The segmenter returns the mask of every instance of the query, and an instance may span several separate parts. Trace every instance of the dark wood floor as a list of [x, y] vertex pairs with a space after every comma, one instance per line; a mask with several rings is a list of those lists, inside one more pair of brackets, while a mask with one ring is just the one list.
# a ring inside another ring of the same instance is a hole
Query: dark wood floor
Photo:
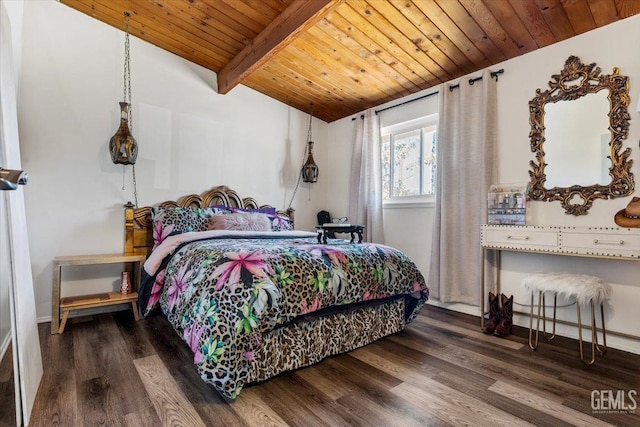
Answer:
[[[479, 333], [478, 318], [427, 306], [415, 322], [402, 332], [350, 353], [330, 358], [314, 366], [283, 375], [261, 384], [245, 388], [236, 402], [228, 403], [200, 379], [191, 361], [190, 352], [163, 317], [158, 316], [135, 322], [130, 313], [124, 312], [74, 319], [63, 335], [50, 336], [50, 324], [40, 324], [40, 334], [45, 371], [31, 419], [31, 426], [257, 426], [280, 425], [303, 426], [333, 426], [518, 425], [558, 426], [565, 425], [599, 425], [640, 426], [640, 407], [629, 413], [593, 413], [591, 402], [592, 390], [636, 391], [635, 399], [640, 404], [640, 356], [611, 349], [589, 369], [578, 360], [576, 341], [559, 337], [551, 344], [543, 343], [535, 353], [528, 349], [525, 329], [515, 328], [512, 337], [501, 339]], [[13, 399], [10, 360], [5, 359], [0, 366], [0, 426], [15, 426], [12, 410], [4, 410]], [[632, 401], [627, 398], [626, 407], [630, 410]]]

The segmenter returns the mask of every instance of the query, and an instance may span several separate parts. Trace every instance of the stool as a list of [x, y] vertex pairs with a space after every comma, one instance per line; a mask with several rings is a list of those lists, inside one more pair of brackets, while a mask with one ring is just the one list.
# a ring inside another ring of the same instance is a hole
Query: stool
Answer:
[[[575, 298], [576, 303], [580, 350], [580, 358], [588, 367], [595, 362], [595, 351], [602, 355], [607, 351], [605, 320], [604, 315], [604, 302], [611, 294], [612, 290], [611, 285], [596, 276], [562, 273], [537, 273], [525, 277], [521, 283], [531, 292], [530, 324], [529, 331], [529, 345], [532, 350], [536, 350], [538, 345], [540, 326], [540, 314], [542, 308], [543, 330], [543, 337], [549, 342], [555, 337], [557, 300], [558, 295]], [[591, 308], [591, 359], [587, 361], [584, 355], [582, 335], [581, 306], [589, 304]], [[553, 312], [553, 329], [551, 335], [547, 337], [546, 326], [545, 293], [552, 293], [554, 297]], [[596, 304], [600, 305], [602, 327], [603, 347], [599, 346], [596, 326], [595, 309]], [[534, 295], [538, 291], [538, 304], [535, 340], [533, 338], [533, 319]]]

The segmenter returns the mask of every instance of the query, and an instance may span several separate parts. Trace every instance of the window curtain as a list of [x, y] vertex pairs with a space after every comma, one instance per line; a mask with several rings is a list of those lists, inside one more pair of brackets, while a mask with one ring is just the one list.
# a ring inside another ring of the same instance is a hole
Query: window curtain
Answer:
[[356, 119], [353, 137], [353, 143], [349, 207], [349, 220], [351, 224], [365, 225], [365, 237], [368, 242], [384, 243], [382, 197], [381, 147], [380, 142], [380, 129], [378, 116], [370, 109], [364, 112], [362, 119]]
[[441, 91], [442, 95], [440, 104], [437, 154], [438, 158], [436, 193], [436, 207], [432, 245], [432, 254], [428, 281], [432, 297], [443, 302], [457, 302], [480, 306], [480, 298], [482, 267], [485, 262], [485, 283], [493, 283], [495, 276], [495, 253], [487, 250], [487, 259], [484, 259], [480, 241], [480, 226], [487, 221], [487, 195], [490, 185], [495, 181], [495, 151], [497, 128], [496, 111], [497, 83], [491, 76], [489, 70], [485, 70], [481, 79], [470, 84], [468, 79], [461, 79], [458, 88], [451, 89], [446, 85]]

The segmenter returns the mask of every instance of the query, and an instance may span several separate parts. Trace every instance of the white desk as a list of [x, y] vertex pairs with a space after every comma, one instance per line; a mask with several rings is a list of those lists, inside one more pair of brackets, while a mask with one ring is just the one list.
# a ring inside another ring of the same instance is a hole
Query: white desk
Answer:
[[[632, 229], [612, 227], [580, 227], [558, 226], [530, 226], [488, 225], [481, 225], [481, 243], [483, 250], [497, 250], [497, 265], [496, 292], [500, 294], [500, 251], [508, 251], [538, 253], [557, 255], [626, 260], [640, 260], [640, 229]], [[482, 275], [482, 291], [481, 301], [482, 307], [481, 326], [484, 326], [485, 304], [485, 291], [486, 287], [483, 270]], [[611, 331], [615, 334], [629, 338], [640, 339], [640, 337]], [[529, 315], [520, 312], [518, 314]]]

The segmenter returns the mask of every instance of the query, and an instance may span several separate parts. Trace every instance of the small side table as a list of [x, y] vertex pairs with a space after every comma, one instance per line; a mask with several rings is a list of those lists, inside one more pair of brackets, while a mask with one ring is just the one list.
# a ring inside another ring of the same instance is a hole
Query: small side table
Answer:
[[322, 243], [327, 244], [327, 237], [330, 232], [345, 233], [350, 233], [351, 238], [350, 243], [354, 243], [356, 234], [357, 234], [358, 238], [358, 243], [362, 243], [362, 234], [365, 228], [365, 225], [328, 224], [324, 225], [316, 225], [315, 227], [318, 233], [318, 243]]
[[[91, 255], [63, 256], [54, 258], [53, 263], [52, 296], [52, 309], [51, 334], [63, 333], [69, 312], [73, 310], [106, 306], [127, 303], [131, 303], [135, 319], [138, 320], [137, 299], [137, 290], [139, 285], [141, 269], [146, 257], [142, 255], [105, 254], [107, 255]], [[62, 268], [66, 266], [93, 265], [116, 264], [118, 263], [126, 264], [126, 269], [129, 273], [131, 278], [133, 291], [127, 294], [122, 294], [117, 292], [60, 298]], [[64, 312], [62, 323], [60, 321], [60, 310], [61, 306]]]

